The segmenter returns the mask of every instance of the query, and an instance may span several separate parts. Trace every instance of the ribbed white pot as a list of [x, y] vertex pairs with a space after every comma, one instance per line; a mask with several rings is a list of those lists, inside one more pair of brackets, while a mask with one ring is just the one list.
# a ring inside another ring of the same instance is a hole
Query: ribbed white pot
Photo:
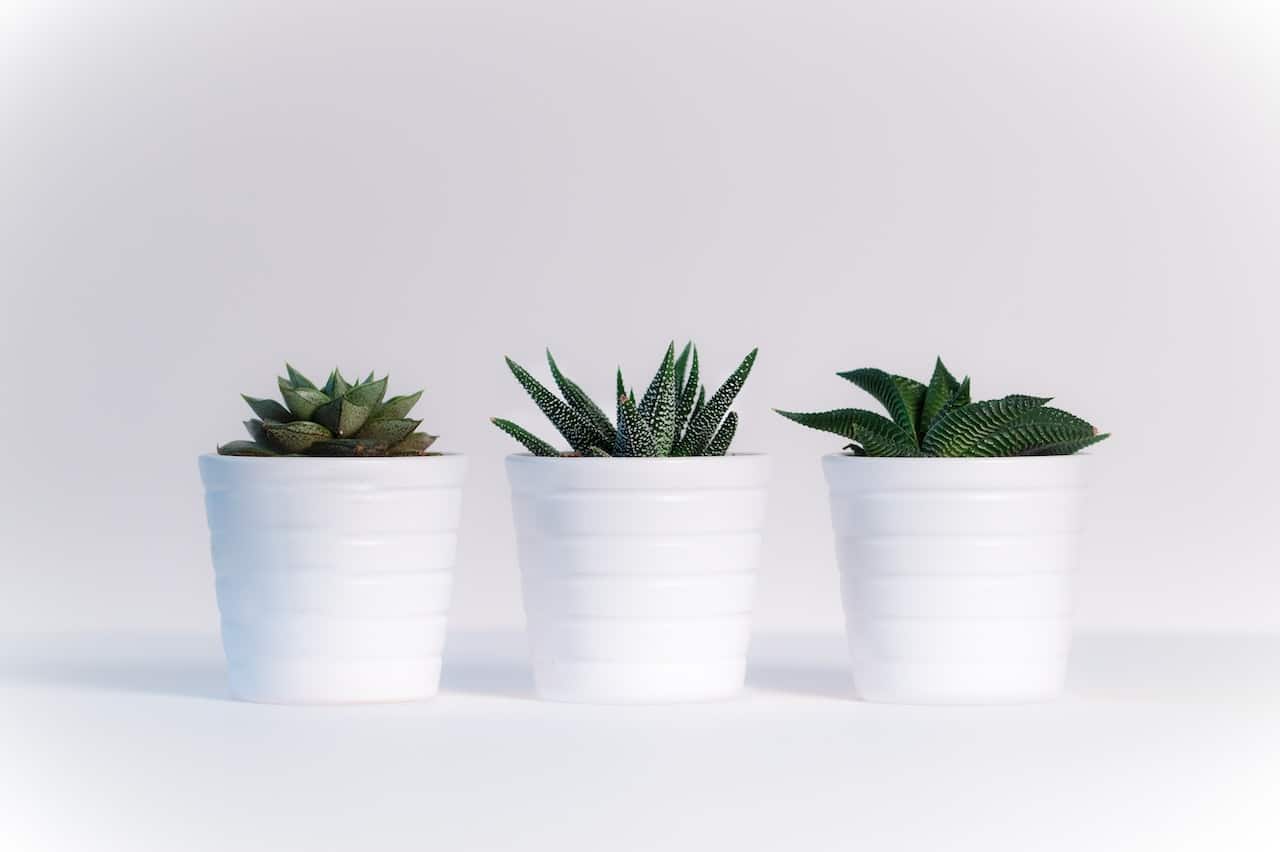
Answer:
[[855, 688], [863, 700], [899, 703], [989, 703], [1045, 700], [1063, 688], [1070, 641], [1071, 588], [1082, 503], [1084, 455], [985, 459], [873, 458], [833, 454], [825, 457]]
[[457, 455], [405, 458], [258, 458], [203, 455], [199, 461], [205, 491], [223, 639], [232, 694], [248, 701], [294, 704], [404, 701], [430, 697], [438, 688], [466, 459]]
[[658, 703], [720, 699], [734, 695], [743, 687], [754, 587], [765, 509], [769, 459], [761, 455], [685, 458], [545, 458], [516, 454], [507, 458], [523, 583], [524, 602], [537, 692], [545, 699], [589, 703]]

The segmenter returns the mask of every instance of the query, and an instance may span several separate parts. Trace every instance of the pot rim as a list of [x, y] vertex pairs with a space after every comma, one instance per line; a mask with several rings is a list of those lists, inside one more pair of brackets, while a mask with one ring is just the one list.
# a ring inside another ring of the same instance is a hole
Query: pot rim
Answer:
[[198, 459], [236, 460], [231, 463], [260, 462], [278, 462], [286, 459], [292, 463], [308, 462], [313, 463], [347, 462], [356, 461], [367, 464], [375, 464], [402, 463], [411, 459], [452, 458], [466, 458], [465, 454], [458, 452], [439, 452], [424, 456], [247, 456], [225, 455], [214, 452], [199, 453]]
[[535, 464], [554, 464], [566, 462], [579, 463], [605, 463], [609, 462], [618, 463], [647, 464], [657, 463], [674, 464], [711, 463], [739, 458], [744, 459], [770, 458], [770, 454], [761, 452], [733, 452], [724, 456], [638, 457], [619, 457], [563, 456], [552, 457], [546, 456], [537, 456], [527, 452], [507, 454], [506, 460]]
[[1093, 458], [1094, 453], [1080, 452], [1067, 455], [974, 457], [942, 457], [936, 456], [908, 457], [896, 457], [858, 456], [848, 453], [834, 452], [823, 454], [822, 459], [827, 460], [847, 459], [858, 463], [869, 463], [876, 464], [885, 463], [924, 464], [941, 462], [949, 464], [962, 463], [989, 465], [1040, 464], [1060, 464], [1072, 459]]

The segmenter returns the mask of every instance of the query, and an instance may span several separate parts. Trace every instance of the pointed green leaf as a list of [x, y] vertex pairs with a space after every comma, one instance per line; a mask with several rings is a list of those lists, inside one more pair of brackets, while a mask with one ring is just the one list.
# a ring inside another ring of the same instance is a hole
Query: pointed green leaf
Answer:
[[861, 445], [867, 455], [898, 457], [919, 455], [914, 438], [895, 422], [879, 414], [861, 409], [841, 409], [810, 413], [776, 410], [780, 415], [810, 428], [830, 432], [855, 441]]
[[306, 389], [317, 390], [317, 386], [295, 369], [290, 364], [286, 363], [286, 368], [289, 378], [289, 383], [296, 389]]
[[1048, 407], [1037, 407], [1025, 411], [1011, 423], [985, 438], [972, 448], [969, 454], [975, 456], [1008, 456], [1030, 454], [1043, 447], [1074, 444], [1081, 441], [1092, 443], [1097, 431], [1091, 424], [1065, 411]]
[[374, 373], [372, 370], [365, 379], [360, 384], [367, 384], [373, 382], [374, 378]]
[[389, 448], [388, 454], [393, 456], [412, 455], [424, 455], [429, 447], [435, 442], [437, 436], [419, 432], [414, 432], [395, 445]]
[[652, 457], [656, 455], [656, 445], [654, 435], [647, 421], [641, 416], [632, 396], [619, 396], [620, 417], [618, 430], [620, 441], [625, 450], [621, 455], [636, 457]]
[[500, 418], [492, 418], [491, 422], [500, 429], [513, 437], [529, 450], [534, 456], [551, 457], [558, 457], [562, 454], [552, 446], [511, 421]]
[[905, 405], [912, 424], [911, 434], [915, 437], [918, 446], [923, 437], [921, 426], [921, 411], [923, 407], [924, 398], [927, 392], [927, 386], [911, 378], [895, 375], [892, 378], [900, 393]]
[[656, 454], [662, 457], [669, 454], [673, 443], [676, 417], [676, 382], [674, 366], [674, 343], [670, 343], [657, 372], [637, 409], [649, 425], [655, 440]]
[[739, 419], [736, 412], [730, 412], [708, 447], [705, 456], [725, 456], [735, 434]]
[[333, 432], [335, 437], [342, 438], [355, 437], [371, 413], [371, 408], [353, 403], [348, 395], [334, 399], [327, 403], [316, 408], [310, 418], [319, 423]]
[[280, 403], [272, 399], [259, 399], [242, 394], [242, 397], [260, 419], [281, 422], [287, 422], [295, 419], [292, 413]]
[[309, 420], [317, 408], [330, 402], [330, 398], [319, 390], [307, 388], [297, 388], [282, 386], [280, 389], [283, 397], [289, 409], [298, 420]]
[[386, 377], [375, 382], [365, 383], [350, 388], [346, 393], [346, 398], [357, 405], [365, 407], [371, 410], [376, 409], [382, 401], [386, 391], [388, 378]]
[[217, 447], [218, 455], [239, 456], [278, 456], [277, 452], [269, 447], [252, 441], [236, 440]]
[[917, 433], [921, 441], [936, 418], [951, 397], [959, 389], [959, 383], [947, 369], [938, 356], [922, 406], [921, 414], [917, 424]]
[[575, 451], [580, 452], [595, 443], [595, 431], [591, 423], [571, 407], [554, 395], [522, 367], [511, 359], [507, 358], [507, 363], [513, 374], [538, 406]]
[[397, 419], [406, 417], [422, 396], [423, 391], [420, 390], [412, 394], [393, 397], [387, 400], [377, 407], [370, 416], [369, 420]]
[[[970, 379], [966, 376], [959, 384], [930, 424], [930, 430], [946, 415], [955, 410], [971, 404]], [[920, 443], [923, 448], [924, 439]], [[926, 429], [926, 438], [929, 433]], [[924, 455], [930, 455], [927, 451]]]
[[912, 436], [913, 442], [918, 441], [917, 424], [921, 407], [926, 393], [926, 387], [920, 383], [906, 377], [896, 376], [875, 368], [862, 368], [838, 373], [840, 377], [847, 379], [871, 395], [884, 406], [895, 423]]
[[318, 423], [303, 420], [300, 420], [285, 424], [264, 422], [263, 427], [273, 447], [281, 452], [294, 453], [302, 452], [318, 441], [332, 438], [333, 436], [329, 429]]
[[700, 410], [701, 405], [705, 403], [705, 389], [701, 389], [699, 371], [698, 353], [695, 346], [692, 350], [688, 379], [682, 383], [676, 414], [676, 439], [674, 444], [678, 445], [685, 435], [689, 423], [696, 410]]
[[243, 424], [255, 443], [262, 445], [269, 445], [270, 441], [263, 426], [263, 421], [256, 419], [252, 419], [243, 422]]
[[683, 456], [696, 456], [702, 454], [714, 436], [716, 430], [747, 378], [759, 350], [754, 348], [696, 415], [691, 418], [688, 429], [677, 447], [673, 450], [672, 455]]
[[1027, 411], [1044, 405], [1050, 399], [1017, 395], [1012, 395], [1005, 398], [974, 403], [953, 407], [941, 414], [927, 433], [921, 447], [927, 455], [953, 457], [970, 455], [981, 442], [1012, 423]]
[[356, 437], [380, 441], [388, 445], [394, 445], [403, 440], [417, 429], [421, 424], [422, 420], [406, 419], [383, 419], [366, 423], [363, 428], [356, 433]]
[[558, 367], [549, 348], [546, 353], [548, 363], [553, 376], [566, 402], [591, 424], [595, 431], [596, 444], [604, 446], [613, 446], [616, 440], [616, 431], [609, 419], [583, 389], [563, 374]]
[[348, 393], [352, 386], [342, 375], [339, 369], [335, 368], [333, 372], [333, 389], [330, 395], [335, 398], [343, 396]]
[[692, 348], [692, 343], [690, 340], [684, 347], [675, 361], [674, 367], [676, 378], [676, 392], [678, 398], [682, 395], [686, 382], [686, 375], [688, 363]]
[[670, 369], [672, 377], [672, 384], [674, 384], [674, 344], [670, 343], [665, 353], [658, 369], [655, 373], [638, 407], [639, 412], [649, 421], [652, 428], [652, 413], [656, 404], [657, 397], [664, 379], [664, 374]]
[[622, 430], [622, 422], [624, 415], [623, 409], [626, 396], [623, 377], [619, 367], [616, 376], [616, 421], [617, 425], [616, 434], [613, 450], [613, 456], [624, 456], [629, 455], [625, 436]]
[[1078, 429], [1060, 424], [1015, 423], [989, 436], [970, 450], [967, 455], [973, 457], [1003, 457], [1030, 454], [1039, 448], [1071, 443], [1094, 438], [1093, 433], [1083, 434]]

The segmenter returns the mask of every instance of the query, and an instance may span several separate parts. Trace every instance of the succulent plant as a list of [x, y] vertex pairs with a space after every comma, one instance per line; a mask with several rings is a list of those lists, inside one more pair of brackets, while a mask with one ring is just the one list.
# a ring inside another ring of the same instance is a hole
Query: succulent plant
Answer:
[[701, 383], [697, 348], [688, 343], [677, 357], [671, 342], [654, 377], [638, 403], [633, 390], [627, 390], [620, 368], [616, 375], [616, 417], [613, 422], [578, 385], [563, 374], [548, 349], [548, 366], [563, 398], [558, 397], [512, 359], [505, 359], [514, 376], [569, 444], [572, 452], [563, 453], [512, 421], [496, 418], [491, 421], [537, 456], [646, 457], [726, 455], [736, 430], [739, 416], [728, 410], [751, 370], [758, 350], [752, 350], [709, 400]]
[[407, 417], [423, 391], [385, 399], [388, 377], [375, 380], [372, 372], [362, 381], [348, 382], [336, 368], [322, 387], [318, 387], [290, 365], [286, 364], [288, 378], [278, 377], [278, 388], [285, 403], [242, 395], [257, 417], [243, 423], [253, 440], [233, 441], [217, 448], [218, 454], [245, 456], [423, 456], [437, 437], [416, 431], [422, 421]]
[[887, 418], [874, 412], [851, 408], [809, 413], [776, 410], [781, 415], [810, 428], [831, 432], [855, 442], [844, 447], [856, 455], [874, 456], [981, 457], [1071, 454], [1107, 438], [1089, 423], [1065, 411], [1046, 406], [1052, 398], [1017, 395], [981, 402], [971, 402], [969, 377], [958, 382], [938, 358], [929, 384], [868, 367], [837, 373], [877, 399], [891, 415]]

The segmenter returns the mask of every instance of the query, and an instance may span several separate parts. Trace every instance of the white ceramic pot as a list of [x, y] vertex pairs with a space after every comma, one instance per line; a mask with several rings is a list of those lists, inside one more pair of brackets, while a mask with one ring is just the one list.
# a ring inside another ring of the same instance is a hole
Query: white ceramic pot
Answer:
[[1045, 700], [1063, 688], [1070, 640], [1071, 585], [1081, 513], [1084, 455], [985, 459], [873, 458], [833, 454], [825, 457], [855, 688], [863, 700], [899, 703], [991, 703]]
[[543, 699], [598, 703], [658, 703], [720, 699], [736, 695], [743, 687], [754, 586], [765, 509], [769, 459], [761, 455], [683, 458], [545, 458], [516, 454], [507, 458], [523, 583], [524, 602], [536, 687]]
[[420, 458], [268, 458], [203, 455], [199, 461], [205, 491], [223, 639], [232, 694], [250, 701], [295, 704], [402, 701], [427, 698], [438, 690], [466, 459], [455, 454]]

